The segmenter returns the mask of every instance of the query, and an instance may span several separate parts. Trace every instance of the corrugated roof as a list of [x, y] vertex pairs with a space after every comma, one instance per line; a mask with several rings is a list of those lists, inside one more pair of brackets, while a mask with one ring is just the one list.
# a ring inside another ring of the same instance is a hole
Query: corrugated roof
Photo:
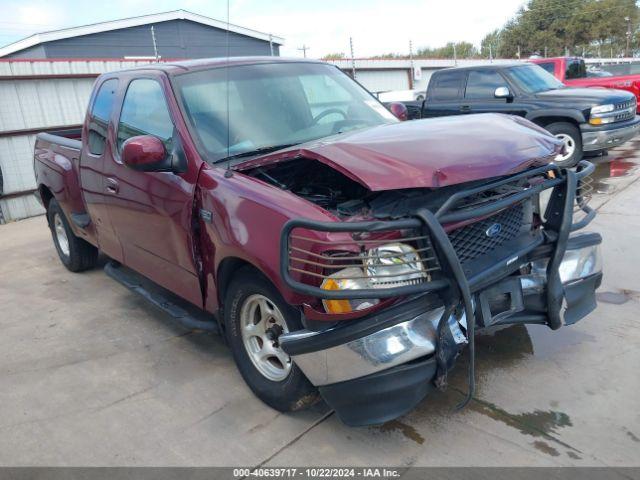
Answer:
[[266, 41], [271, 41], [275, 44], [284, 45], [284, 38], [257, 31], [183, 10], [176, 10], [168, 12], [147, 15], [63, 29], [39, 33], [0, 48], [0, 57], [4, 56], [47, 42], [115, 30], [175, 20], [187, 20], [213, 27]]

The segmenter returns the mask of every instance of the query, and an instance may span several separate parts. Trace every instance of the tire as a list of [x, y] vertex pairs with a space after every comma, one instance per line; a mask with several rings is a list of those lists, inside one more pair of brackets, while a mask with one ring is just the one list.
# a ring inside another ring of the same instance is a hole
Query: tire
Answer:
[[98, 249], [84, 240], [74, 235], [71, 229], [64, 213], [55, 199], [51, 199], [47, 211], [47, 217], [56, 250], [61, 261], [66, 268], [73, 272], [78, 272], [93, 268], [96, 265], [98, 256]]
[[545, 128], [556, 137], [565, 141], [565, 147], [571, 145], [572, 150], [572, 154], [562, 159], [560, 155], [555, 159], [554, 163], [561, 167], [573, 167], [583, 158], [582, 139], [579, 129], [573, 124], [566, 122], [557, 122], [547, 125]]
[[[271, 407], [282, 412], [289, 412], [309, 407], [319, 399], [318, 391], [308, 380], [301, 371], [277, 345], [277, 341], [265, 340], [262, 331], [262, 325], [272, 325], [268, 328], [275, 333], [280, 327], [275, 327], [284, 323], [289, 332], [302, 328], [297, 311], [284, 301], [273, 285], [260, 273], [255, 270], [245, 267], [235, 274], [229, 286], [224, 303], [224, 320], [227, 339], [237, 366], [244, 380], [258, 398]], [[260, 362], [257, 358], [261, 353], [265, 355], [273, 351], [280, 351], [280, 357], [272, 356]], [[243, 326], [247, 321], [254, 324], [253, 328]], [[262, 301], [266, 303], [263, 311]], [[269, 309], [276, 314], [271, 315]]]

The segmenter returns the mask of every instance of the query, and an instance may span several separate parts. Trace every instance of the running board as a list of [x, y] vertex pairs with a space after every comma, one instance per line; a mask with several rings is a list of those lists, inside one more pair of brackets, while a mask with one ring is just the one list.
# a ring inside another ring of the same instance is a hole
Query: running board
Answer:
[[199, 309], [195, 306], [177, 296], [143, 276], [120, 264], [110, 261], [104, 267], [105, 273], [132, 291], [140, 295], [156, 307], [166, 313], [185, 327], [191, 329], [205, 330], [210, 332], [219, 333], [220, 329], [214, 316]]

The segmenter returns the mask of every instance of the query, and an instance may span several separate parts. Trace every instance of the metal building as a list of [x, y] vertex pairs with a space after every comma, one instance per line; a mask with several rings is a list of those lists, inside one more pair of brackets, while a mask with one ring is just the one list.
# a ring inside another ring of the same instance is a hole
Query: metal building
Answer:
[[11, 58], [44, 58], [48, 59], [65, 58], [100, 58], [159, 57], [166, 59], [185, 59], [230, 56], [263, 55], [279, 55], [279, 48], [284, 42], [282, 38], [182, 10], [142, 16], [40, 33], [36, 34], [0, 48], [0, 57]]

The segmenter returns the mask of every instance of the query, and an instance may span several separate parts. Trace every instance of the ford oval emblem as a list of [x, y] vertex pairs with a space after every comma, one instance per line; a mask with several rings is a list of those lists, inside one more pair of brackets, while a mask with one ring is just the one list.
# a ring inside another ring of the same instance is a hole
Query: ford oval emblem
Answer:
[[502, 230], [502, 226], [500, 223], [496, 223], [492, 225], [485, 231], [485, 235], [488, 237], [494, 237], [498, 235], [501, 231]]

